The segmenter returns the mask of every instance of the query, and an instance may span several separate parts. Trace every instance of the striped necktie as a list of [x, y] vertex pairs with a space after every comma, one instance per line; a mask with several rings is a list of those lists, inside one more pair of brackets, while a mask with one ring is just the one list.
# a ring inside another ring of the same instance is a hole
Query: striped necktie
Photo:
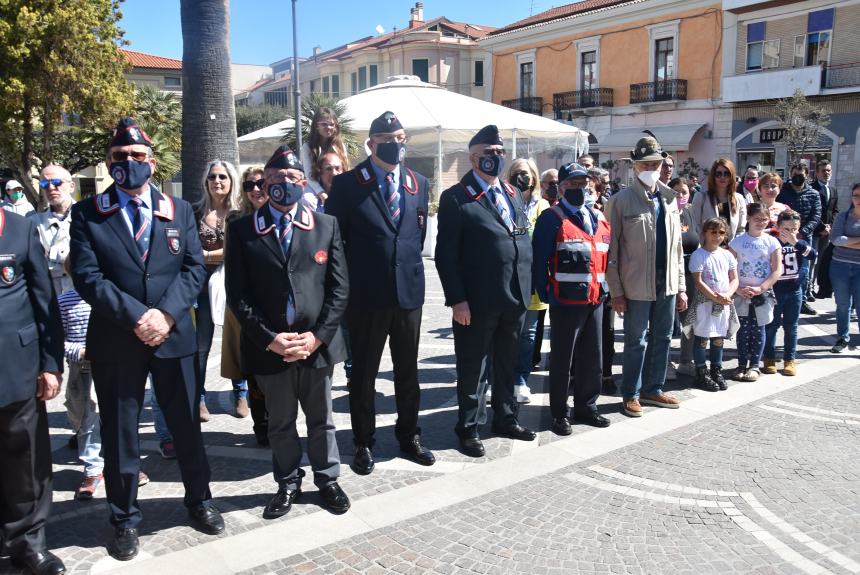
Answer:
[[292, 216], [289, 214], [284, 214], [280, 220], [280, 230], [279, 238], [285, 257], [289, 256], [290, 245], [293, 233], [293, 227]]
[[507, 203], [501, 196], [501, 192], [495, 187], [490, 187], [489, 190], [491, 200], [494, 206], [499, 213], [502, 219], [509, 231], [512, 231], [514, 227], [512, 218], [511, 218]]
[[594, 231], [593, 226], [592, 218], [585, 207], [582, 207], [579, 212], [579, 216], [582, 222], [582, 228], [589, 236], [593, 236]]
[[389, 172], [385, 178], [385, 200], [388, 211], [394, 224], [397, 225], [400, 217], [400, 194], [398, 190], [398, 185], [394, 180], [394, 176], [393, 172]]
[[149, 254], [149, 248], [151, 223], [149, 219], [142, 211], [143, 202], [141, 198], [136, 196], [131, 198], [126, 207], [130, 220], [132, 224], [133, 238], [137, 246], [141, 262], [146, 262]]

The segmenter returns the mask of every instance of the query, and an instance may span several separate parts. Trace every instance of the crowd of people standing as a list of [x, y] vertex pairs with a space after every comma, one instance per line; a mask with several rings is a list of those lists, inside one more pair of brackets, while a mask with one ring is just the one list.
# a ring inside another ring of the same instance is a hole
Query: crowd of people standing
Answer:
[[[62, 562], [47, 550], [43, 527], [50, 510], [51, 466], [45, 403], [58, 394], [67, 362], [66, 407], [85, 476], [75, 497], [90, 500], [104, 480], [114, 535], [108, 551], [120, 561], [136, 557], [142, 515], [136, 491], [149, 480], [140, 470], [138, 424], [148, 381], [161, 456], [178, 461], [190, 523], [206, 534], [222, 533], [225, 525], [209, 491], [210, 472], [200, 425], [211, 417], [206, 404], [206, 372], [216, 326], [222, 326], [221, 375], [232, 382], [234, 416], [251, 417], [258, 444], [271, 447], [276, 491], [262, 513], [266, 520], [284, 516], [303, 491], [302, 447], [296, 427], [300, 407], [308, 427], [307, 450], [314, 482], [327, 509], [346, 513], [351, 501], [339, 484], [340, 456], [333, 422], [331, 389], [334, 366], [345, 363], [354, 449], [350, 467], [361, 476], [373, 473], [376, 430], [375, 385], [386, 340], [392, 356], [397, 419], [394, 431], [402, 457], [429, 467], [437, 460], [421, 438], [418, 361], [425, 282], [423, 250], [430, 214], [429, 180], [405, 165], [409, 134], [392, 111], [373, 120], [366, 143], [370, 156], [352, 168], [334, 111], [323, 107], [313, 117], [310, 140], [298, 152], [281, 145], [264, 166], [251, 166], [240, 175], [229, 161], [212, 160], [196, 205], [163, 194], [151, 182], [156, 162], [150, 139], [131, 117], [119, 121], [108, 145], [106, 163], [114, 182], [105, 192], [75, 203], [72, 175], [60, 166], [45, 166], [38, 181], [49, 208], [37, 213], [23, 197], [21, 183], [9, 180], [0, 226], [0, 308], [8, 367], [0, 377], [0, 450], [12, 460], [34, 462], [0, 469], [3, 490], [21, 503], [2, 510], [3, 540], [12, 560], [39, 575], [64, 573]], [[620, 410], [629, 417], [642, 417], [642, 404], [677, 410], [682, 402], [665, 392], [666, 382], [683, 373], [708, 392], [728, 389], [727, 378], [748, 383], [777, 372], [776, 334], [784, 329], [782, 375], [795, 376], [798, 320], [817, 296], [836, 295], [837, 354], [849, 346], [850, 315], [860, 293], [860, 183], [851, 188], [851, 209], [839, 213], [828, 161], [817, 162], [812, 181], [806, 164], [792, 165], [788, 181], [750, 165], [740, 177], [732, 161], [720, 157], [710, 167], [704, 191], [693, 178], [674, 177], [674, 160], [651, 135], [640, 139], [630, 153], [633, 181], [619, 190], [589, 155], [540, 173], [533, 159], [515, 158], [506, 171], [507, 151], [497, 126], [487, 125], [468, 144], [469, 170], [440, 196], [435, 263], [451, 315], [456, 367], [457, 421], [454, 429], [461, 452], [477, 459], [486, 453], [480, 434], [491, 404], [493, 434], [531, 442], [538, 435], [519, 421], [519, 406], [531, 399], [530, 374], [539, 362], [546, 315], [550, 317], [549, 394], [552, 433], [569, 436], [575, 423], [605, 428], [611, 423], [597, 408], [598, 396], [621, 394]], [[615, 316], [623, 316], [624, 348], [619, 385], [613, 377]], [[723, 368], [725, 339], [737, 339], [738, 366], [729, 373]], [[673, 334], [681, 336], [679, 363], [670, 361]]]

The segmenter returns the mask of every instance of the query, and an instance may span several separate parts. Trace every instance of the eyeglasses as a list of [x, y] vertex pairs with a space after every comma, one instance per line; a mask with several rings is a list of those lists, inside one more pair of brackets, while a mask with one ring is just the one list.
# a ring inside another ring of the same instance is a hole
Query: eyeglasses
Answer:
[[226, 174], [208, 174], [206, 178], [210, 181], [219, 180], [223, 181], [228, 179], [229, 176]]
[[492, 155], [501, 156], [505, 156], [506, 152], [504, 148], [485, 148], [482, 153], [485, 156], [494, 156]]
[[121, 162], [127, 160], [129, 157], [135, 161], [141, 162], [148, 159], [148, 152], [134, 151], [129, 152], [119, 151], [114, 151], [111, 155], [112, 160], [115, 162]]
[[719, 170], [721, 171], [715, 171], [714, 173], [715, 177], [720, 178], [727, 178], [731, 176], [731, 173], [728, 171], [723, 171]]
[[262, 190], [263, 180], [261, 179], [259, 180], [247, 180], [242, 183], [243, 191], [246, 192], [251, 192], [255, 190], [253, 189], [258, 189]]
[[41, 189], [47, 189], [51, 184], [58, 189], [66, 180], [58, 178], [54, 178], [52, 179], [46, 179], [40, 180], [39, 185]]

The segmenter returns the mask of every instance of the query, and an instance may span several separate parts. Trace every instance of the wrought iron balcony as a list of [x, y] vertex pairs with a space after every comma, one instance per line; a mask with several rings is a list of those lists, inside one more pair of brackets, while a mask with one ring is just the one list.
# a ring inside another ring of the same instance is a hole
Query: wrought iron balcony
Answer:
[[501, 105], [510, 108], [524, 112], [538, 115], [542, 115], [543, 101], [543, 97], [526, 97], [506, 100], [502, 100]]
[[599, 107], [612, 107], [614, 98], [613, 88], [596, 88], [591, 89], [558, 93], [553, 94], [553, 108], [557, 119], [563, 119], [564, 115], [572, 111], [586, 108]]
[[633, 84], [630, 85], [630, 104], [658, 102], [678, 100], [687, 100], [687, 80], [679, 79], [672, 79], [670, 80], [660, 80], [652, 82]]
[[824, 82], [823, 84], [825, 88], [838, 88], [855, 87], [860, 86], [860, 63], [852, 63], [848, 64], [827, 66], [824, 71]]

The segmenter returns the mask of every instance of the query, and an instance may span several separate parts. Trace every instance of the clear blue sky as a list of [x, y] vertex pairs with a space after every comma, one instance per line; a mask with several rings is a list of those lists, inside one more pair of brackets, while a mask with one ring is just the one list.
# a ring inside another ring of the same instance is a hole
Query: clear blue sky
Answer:
[[[376, 35], [375, 28], [380, 25], [388, 32], [394, 27], [401, 29], [407, 25], [414, 0], [372, 0], [363, 2], [343, 0], [299, 0], [297, 5], [299, 28], [299, 50], [301, 57], [310, 55], [314, 46], [320, 45], [325, 50], [368, 35]], [[231, 0], [231, 58], [234, 63], [251, 64], [267, 64], [292, 55], [292, 39], [291, 0]], [[167, 57], [182, 58], [182, 42], [179, 0], [126, 0], [121, 7], [123, 18], [119, 25], [126, 31], [126, 39], [131, 42], [129, 49]], [[444, 16], [455, 21], [499, 27], [566, 2], [561, 0], [424, 0], [424, 20]]]

